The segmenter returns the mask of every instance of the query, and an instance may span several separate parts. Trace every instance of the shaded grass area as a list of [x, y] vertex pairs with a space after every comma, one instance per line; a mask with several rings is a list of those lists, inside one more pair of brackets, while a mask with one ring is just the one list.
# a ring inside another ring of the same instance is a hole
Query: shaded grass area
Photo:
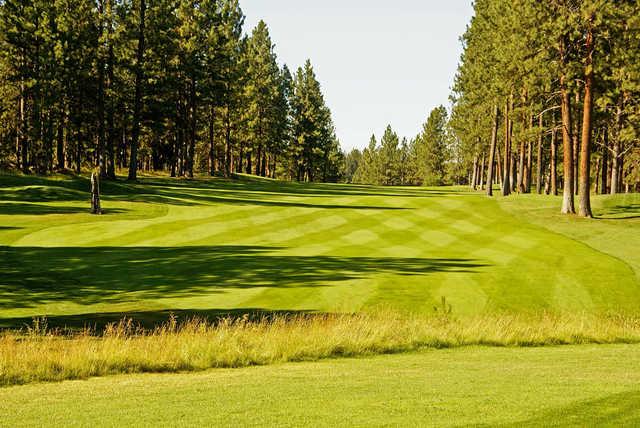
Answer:
[[512, 424], [507, 424], [503, 426], [534, 427], [548, 426], [551, 421], [559, 421], [558, 425], [569, 427], [581, 427], [588, 426], [609, 427], [636, 426], [640, 425], [640, 391], [632, 390], [605, 396], [606, 397], [583, 401], [563, 407], [551, 409], [531, 418]]
[[254, 320], [247, 316], [239, 318], [223, 318], [213, 323], [194, 318], [181, 323], [173, 317], [166, 323], [152, 330], [146, 330], [127, 319], [109, 325], [102, 331], [67, 332], [49, 329], [46, 320], [36, 320], [33, 325], [22, 331], [7, 331], [0, 335], [0, 385], [7, 385], [86, 378], [126, 373], [199, 371], [211, 368], [229, 368], [272, 364], [293, 361], [310, 361], [336, 357], [347, 357], [406, 352], [427, 348], [443, 349], [478, 345], [504, 347], [534, 347], [554, 345], [640, 343], [640, 318], [617, 316], [559, 315], [541, 314], [536, 316], [498, 315], [459, 319], [450, 318], [446, 313], [447, 307], [443, 305], [440, 316], [409, 316], [386, 312], [350, 315], [315, 315], [309, 314], [285, 315], [271, 314]]
[[3, 424], [14, 427], [47, 425], [52, 426], [120, 426], [161, 425], [208, 426], [429, 426], [439, 427], [460, 426], [637, 426], [640, 422], [640, 397], [638, 393], [640, 357], [637, 345], [584, 345], [532, 349], [510, 348], [466, 348], [354, 359], [344, 359], [228, 370], [222, 369], [193, 374], [128, 375], [52, 384], [37, 384], [0, 389], [0, 412]]
[[[131, 299], [134, 292], [137, 299], [177, 298], [201, 293], [216, 294], [235, 288], [276, 287], [284, 288], [302, 285], [306, 287], [324, 287], [335, 282], [364, 278], [376, 273], [394, 274], [400, 277], [449, 272], [470, 273], [485, 265], [474, 260], [458, 259], [402, 258], [312, 256], [304, 257], [276, 255], [279, 248], [250, 246], [184, 247], [96, 247], [84, 248], [0, 247], [0, 257], [5, 261], [0, 268], [0, 274], [3, 278], [0, 288], [0, 309], [29, 308], [46, 302], [69, 301], [85, 304], [104, 302], [116, 303]], [[10, 324], [7, 320], [0, 320], [0, 326]]]

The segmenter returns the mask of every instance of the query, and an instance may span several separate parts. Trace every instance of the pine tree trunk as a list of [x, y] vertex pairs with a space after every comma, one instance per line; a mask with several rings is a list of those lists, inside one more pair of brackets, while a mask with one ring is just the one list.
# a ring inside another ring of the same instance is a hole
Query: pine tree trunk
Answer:
[[188, 161], [188, 167], [187, 174], [190, 179], [194, 177], [195, 150], [197, 135], [197, 105], [196, 82], [195, 76], [191, 76], [190, 82], [189, 101], [190, 108], [189, 121], [189, 138]]
[[510, 116], [511, 112], [509, 99], [506, 101], [505, 108], [505, 116], [504, 120], [505, 126], [505, 143], [504, 154], [503, 171], [502, 194], [503, 196], [507, 196], [511, 193], [510, 176], [511, 149], [510, 147], [511, 143], [510, 126]]
[[230, 178], [231, 174], [231, 154], [232, 156], [231, 149], [232, 151], [231, 144], [231, 129], [230, 110], [230, 106], [227, 106], [226, 112], [225, 123], [226, 128], [225, 131], [225, 176]]
[[612, 149], [611, 183], [610, 181], [610, 194], [617, 194], [620, 189], [619, 185], [620, 179], [620, 160], [622, 148], [620, 140], [622, 125], [622, 112], [623, 110], [622, 99], [621, 97], [617, 107], [616, 116], [616, 134]]
[[59, 119], [58, 127], [57, 131], [56, 144], [57, 148], [56, 149], [57, 169], [61, 171], [65, 169], [65, 153], [64, 146], [65, 146], [64, 142], [65, 134], [64, 136], [65, 127], [63, 114]]
[[573, 173], [574, 169], [573, 154], [573, 148], [571, 132], [572, 127], [571, 118], [571, 102], [570, 97], [566, 83], [566, 76], [562, 75], [560, 81], [561, 93], [562, 127], [563, 153], [563, 168], [564, 172], [563, 177], [564, 184], [563, 197], [563, 201], [561, 213], [566, 214], [575, 214], [573, 185], [574, 181]]
[[262, 144], [259, 144], [256, 156], [256, 162], [254, 175], [259, 176], [260, 174], [261, 167], [262, 153]]
[[502, 155], [499, 147], [496, 146], [496, 154], [495, 167], [497, 172], [497, 176], [496, 176], [498, 184], [501, 188], [502, 188], [504, 177], [504, 173], [502, 170]]
[[23, 174], [29, 174], [28, 151], [28, 140], [27, 136], [28, 130], [28, 126], [26, 122], [25, 93], [25, 86], [23, 82], [21, 82], [19, 105], [19, 120], [18, 131], [19, 149], [20, 153], [19, 157]]
[[558, 192], [557, 165], [557, 131], [555, 125], [555, 116], [552, 125], [553, 126], [551, 136], [550, 159], [550, 191], [553, 196], [558, 196]]
[[271, 174], [271, 178], [274, 179], [276, 178], [277, 159], [277, 157], [274, 153], [273, 158], [273, 160]]
[[[107, 111], [107, 138], [106, 142], [107, 158], [107, 177], [114, 180], [116, 177], [115, 168], [116, 164], [115, 159], [115, 122], [114, 118], [115, 112], [115, 106], [112, 98], [112, 94], [110, 94]], [[114, 69], [115, 57], [112, 38], [113, 32], [113, 23], [111, 22], [112, 4], [112, 0], [108, 0], [110, 10], [108, 27], [109, 41], [107, 68], [108, 88], [112, 91], [114, 90], [115, 74]]]
[[[575, 195], [578, 196], [579, 186], [579, 164], [580, 142], [580, 131], [579, 122], [577, 113], [575, 113], [575, 117], [573, 123], [573, 130], [572, 134], [573, 144], [573, 190]], [[580, 95], [578, 90], [575, 99], [575, 104], [577, 107], [580, 103]]]
[[518, 161], [517, 184], [517, 189], [519, 193], [525, 193], [525, 173], [526, 175], [525, 168], [525, 155], [526, 151], [524, 139], [520, 142], [519, 151]]
[[91, 213], [99, 215], [102, 214], [101, 206], [100, 201], [100, 195], [98, 174], [96, 172], [92, 172], [91, 177]]
[[[105, 153], [106, 138], [105, 119], [105, 61], [101, 49], [98, 48], [97, 56], [98, 82], [98, 98], [97, 102], [98, 124], [98, 135], [97, 160], [99, 167], [100, 177], [107, 177], [107, 169]], [[98, 14], [98, 40], [102, 39], [104, 30], [104, 19], [105, 15], [104, 0], [97, 0]]]
[[252, 171], [252, 156], [250, 151], [247, 151], [246, 156], [246, 164], [247, 162], [246, 169], [246, 174], [248, 174], [250, 175]]
[[543, 161], [543, 140], [544, 136], [543, 127], [543, 116], [544, 115], [540, 114], [539, 119], [539, 133], [537, 147], [537, 158], [536, 173], [537, 171], [536, 180], [536, 194], [542, 194], [542, 177], [544, 168]]
[[473, 165], [471, 182], [470, 182], [472, 190], [476, 190], [477, 186], [478, 168], [478, 157], [477, 153], [474, 157]]
[[[76, 145], [75, 149], [76, 149], [75, 157], [76, 173], [79, 175], [81, 172], [82, 153], [83, 147], [82, 123], [79, 118], [76, 118], [77, 121], [76, 126]], [[82, 105], [82, 103], [79, 104]]]
[[600, 194], [607, 194], [608, 189], [608, 185], [607, 181], [609, 173], [608, 168], [609, 161], [608, 156], [609, 147], [608, 140], [608, 127], [605, 127], [604, 131], [602, 153], [601, 179], [600, 190]]
[[215, 129], [214, 125], [215, 115], [215, 108], [212, 104], [210, 107], [209, 128], [209, 172], [210, 176], [215, 176]]
[[178, 143], [179, 145], [178, 140], [177, 134], [174, 138], [172, 145], [171, 161], [171, 165], [170, 176], [172, 177], [176, 177], [177, 173], [177, 157]]
[[135, 87], [134, 110], [130, 158], [128, 180], [137, 180], [138, 155], [137, 157], [139, 140], [141, 129], [142, 92], [143, 77], [143, 66], [145, 46], [145, 26], [146, 0], [140, 0], [139, 19], [138, 40], [136, 66]]
[[[533, 144], [529, 140], [526, 145], [527, 148], [525, 170], [525, 193], [531, 193], [532, 179], [533, 146]], [[533, 116], [530, 116], [530, 131], [534, 130], [533, 129], [533, 120], [534, 120]]]
[[511, 177], [511, 183], [512, 185], [511, 192], [514, 193], [517, 191], [516, 182], [517, 184], [517, 159], [516, 155], [513, 151], [511, 156], [510, 163], [510, 170], [512, 174]]
[[98, 123], [98, 143], [97, 158], [101, 177], [107, 177], [107, 169], [105, 153], [106, 138], [105, 121], [105, 105], [104, 72], [102, 64], [98, 64], [99, 69], [98, 76]]
[[618, 162], [618, 169], [619, 167], [618, 176], [618, 193], [622, 192], [624, 181], [624, 146], [621, 142], [620, 148], [621, 152], [620, 153], [620, 158]]
[[600, 191], [600, 187], [599, 189], [600, 183], [600, 177], [602, 166], [602, 159], [598, 158], [596, 162], [595, 186], [594, 193], [599, 195]]
[[484, 172], [485, 174], [486, 160], [486, 154], [483, 150], [481, 161], [480, 173], [479, 182], [480, 186], [480, 190], [485, 190], [485, 181], [484, 179], [485, 177]]
[[594, 36], [591, 26], [593, 17], [591, 17], [585, 43], [586, 50], [585, 73], [585, 83], [583, 107], [582, 134], [580, 152], [579, 204], [578, 214], [583, 217], [593, 217], [590, 199], [590, 192], [591, 188], [590, 181], [591, 151], [592, 127], [593, 97], [594, 72], [593, 67], [594, 43]]

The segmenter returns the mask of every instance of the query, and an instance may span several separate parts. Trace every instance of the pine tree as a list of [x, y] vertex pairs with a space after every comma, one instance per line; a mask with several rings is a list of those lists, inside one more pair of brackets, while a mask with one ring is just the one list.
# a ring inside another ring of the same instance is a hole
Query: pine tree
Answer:
[[425, 185], [442, 185], [445, 183], [446, 165], [448, 158], [448, 139], [446, 130], [448, 118], [447, 110], [442, 106], [432, 110], [423, 128], [422, 132], [417, 140], [418, 152], [418, 173]]

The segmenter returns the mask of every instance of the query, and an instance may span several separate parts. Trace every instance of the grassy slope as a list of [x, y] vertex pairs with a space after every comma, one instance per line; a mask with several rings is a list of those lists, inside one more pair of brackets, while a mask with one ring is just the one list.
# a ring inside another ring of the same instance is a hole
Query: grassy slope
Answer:
[[139, 426], [144, 421], [145, 425], [230, 426], [463, 426], [480, 424], [495, 426], [633, 426], [640, 424], [640, 370], [640, 355], [637, 346], [614, 345], [527, 349], [471, 348], [359, 359], [347, 359], [231, 370], [224, 369], [192, 375], [136, 375], [0, 389], [0, 426], [37, 426], [46, 421], [47, 426]]
[[559, 214], [557, 207], [558, 202], [557, 198], [548, 196], [528, 195], [521, 195], [516, 198], [500, 198], [500, 203], [503, 208], [517, 215], [521, 215], [528, 221], [584, 243], [596, 250], [613, 256], [627, 263], [636, 273], [640, 279], [640, 253], [638, 249], [640, 245], [640, 194], [621, 194], [613, 196], [594, 196], [592, 202], [597, 221], [569, 217]]
[[53, 323], [70, 324], [115, 319], [128, 312], [148, 321], [166, 318], [167, 311], [210, 314], [252, 310], [323, 311], [360, 310], [379, 305], [429, 313], [444, 295], [458, 315], [503, 310], [640, 310], [639, 197], [596, 200], [596, 213], [628, 218], [587, 222], [555, 217], [557, 200], [530, 196], [495, 201], [457, 189], [394, 189], [362, 186], [303, 185], [265, 181], [185, 181], [154, 178], [137, 185], [107, 183], [103, 190], [104, 217], [87, 215], [87, 181], [0, 177], [0, 254], [5, 262], [0, 267], [0, 326], [18, 326], [36, 315], [48, 315]]

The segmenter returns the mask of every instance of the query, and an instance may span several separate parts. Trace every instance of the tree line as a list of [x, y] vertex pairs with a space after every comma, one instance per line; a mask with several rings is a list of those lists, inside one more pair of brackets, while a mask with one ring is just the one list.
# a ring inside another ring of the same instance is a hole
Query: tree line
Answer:
[[362, 150], [354, 149], [345, 156], [345, 163], [343, 176], [345, 181], [353, 183], [392, 186], [435, 186], [464, 183], [466, 179], [466, 172], [462, 166], [460, 148], [449, 126], [448, 112], [444, 106], [439, 106], [431, 111], [419, 134], [411, 140], [404, 138], [400, 139], [389, 124], [379, 142], [374, 135], [370, 140], [368, 147]]
[[195, 172], [229, 175], [242, 172], [268, 177], [313, 181], [337, 181], [341, 172], [343, 157], [329, 111], [310, 61], [292, 73], [286, 65], [280, 67], [267, 25], [262, 21], [247, 35], [244, 30], [244, 16], [238, 0], [0, 0], [0, 167], [41, 174], [72, 169], [79, 173], [85, 168], [98, 168], [103, 177], [115, 179], [117, 171], [127, 171], [129, 179], [136, 179], [138, 171], [167, 171], [173, 176], [193, 177]]
[[640, 3], [636, 0], [609, 1], [605, 0], [478, 0], [474, 3], [475, 15], [463, 37], [464, 51], [453, 90], [453, 107], [450, 126], [461, 147], [470, 183], [474, 188], [481, 187], [491, 196], [494, 184], [499, 182], [503, 196], [513, 192], [563, 194], [562, 213], [576, 213], [576, 196], [578, 215], [591, 217], [590, 195], [594, 192], [615, 194], [624, 191], [640, 191]]

